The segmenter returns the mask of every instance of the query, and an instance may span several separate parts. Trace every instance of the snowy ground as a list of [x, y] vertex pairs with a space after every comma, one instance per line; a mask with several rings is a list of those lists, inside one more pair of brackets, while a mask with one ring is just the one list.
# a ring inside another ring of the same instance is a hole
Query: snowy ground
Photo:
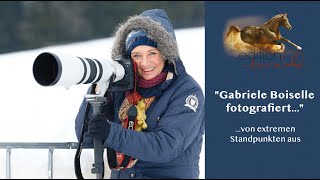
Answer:
[[[50, 87], [42, 87], [35, 82], [32, 72], [32, 67], [34, 59], [42, 52], [52, 52], [61, 53], [78, 56], [102, 59], [110, 58], [110, 54], [113, 40], [112, 38], [101, 39], [58, 46], [54, 46], [31, 50], [5, 54], [0, 55], [0, 80], [1, 86], [0, 93], [2, 96], [0, 102], [1, 121], [0, 130], [0, 142], [77, 142], [74, 129], [74, 120], [81, 102], [86, 92], [88, 85], [81, 85], [73, 86], [68, 90], [63, 87], [54, 86]], [[187, 70], [197, 81], [204, 91], [205, 87], [205, 27], [175, 30], [178, 42], [180, 53]], [[11, 178], [48, 178], [48, 149], [12, 149], [11, 156], [12, 169], [11, 170]], [[63, 178], [72, 179], [76, 178], [74, 174], [74, 162], [75, 149], [68, 150], [56, 149], [53, 154], [53, 179]], [[93, 149], [84, 149], [81, 156], [82, 173], [85, 179], [90, 178], [95, 178], [95, 175], [91, 174], [91, 166], [93, 162]], [[0, 149], [0, 179], [6, 178], [6, 149]], [[205, 179], [205, 148], [203, 143], [203, 148], [200, 161], [200, 178]]]

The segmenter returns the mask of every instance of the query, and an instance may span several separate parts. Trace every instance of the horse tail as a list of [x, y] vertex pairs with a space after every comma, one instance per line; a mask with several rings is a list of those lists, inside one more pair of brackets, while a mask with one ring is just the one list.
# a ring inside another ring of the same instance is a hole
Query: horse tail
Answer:
[[240, 36], [241, 34], [241, 29], [237, 26], [233, 25], [228, 28], [225, 29], [224, 45], [226, 50], [228, 53], [229, 54], [237, 56], [241, 51], [241, 47], [243, 43]]

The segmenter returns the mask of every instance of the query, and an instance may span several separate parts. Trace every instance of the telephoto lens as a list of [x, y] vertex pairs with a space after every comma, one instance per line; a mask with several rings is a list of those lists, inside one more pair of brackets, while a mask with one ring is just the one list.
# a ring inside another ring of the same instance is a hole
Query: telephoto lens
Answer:
[[125, 70], [121, 64], [116, 61], [112, 60], [101, 60], [77, 56], [65, 55], [49, 52], [43, 52], [37, 56], [34, 62], [33, 67], [33, 74], [35, 79], [37, 83], [43, 86], [62, 86], [69, 87], [74, 85], [83, 84], [90, 84], [109, 83], [111, 76], [114, 83], [122, 79], [125, 75]]

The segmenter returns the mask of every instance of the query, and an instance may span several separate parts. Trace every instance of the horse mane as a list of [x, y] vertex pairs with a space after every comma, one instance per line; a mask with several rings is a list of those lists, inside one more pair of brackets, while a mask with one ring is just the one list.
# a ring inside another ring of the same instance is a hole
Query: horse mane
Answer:
[[278, 14], [276, 15], [271, 18], [265, 23], [263, 24], [268, 24], [272, 22], [274, 19], [282, 17], [284, 14]]

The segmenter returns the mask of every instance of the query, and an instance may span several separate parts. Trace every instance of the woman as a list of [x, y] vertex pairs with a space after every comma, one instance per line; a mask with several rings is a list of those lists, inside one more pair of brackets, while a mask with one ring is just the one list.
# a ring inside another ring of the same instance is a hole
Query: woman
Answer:
[[[118, 55], [127, 55], [136, 64], [138, 76], [134, 90], [124, 92], [113, 92], [110, 96], [114, 113], [112, 117], [96, 116], [90, 118], [87, 135], [84, 141], [84, 146], [92, 146], [92, 138], [102, 139], [105, 147], [119, 155], [130, 157], [130, 163], [123, 168], [112, 168], [111, 178], [199, 178], [199, 163], [204, 131], [204, 96], [200, 86], [186, 71], [180, 57], [173, 27], [165, 11], [160, 9], [150, 9], [138, 15], [129, 17], [127, 21], [119, 25], [115, 35], [115, 40], [112, 52], [113, 59]], [[85, 101], [83, 101], [76, 119], [76, 132], [78, 140], [85, 115]], [[134, 128], [129, 129], [127, 120], [131, 118], [136, 122]], [[118, 166], [122, 161], [117, 161]]]

